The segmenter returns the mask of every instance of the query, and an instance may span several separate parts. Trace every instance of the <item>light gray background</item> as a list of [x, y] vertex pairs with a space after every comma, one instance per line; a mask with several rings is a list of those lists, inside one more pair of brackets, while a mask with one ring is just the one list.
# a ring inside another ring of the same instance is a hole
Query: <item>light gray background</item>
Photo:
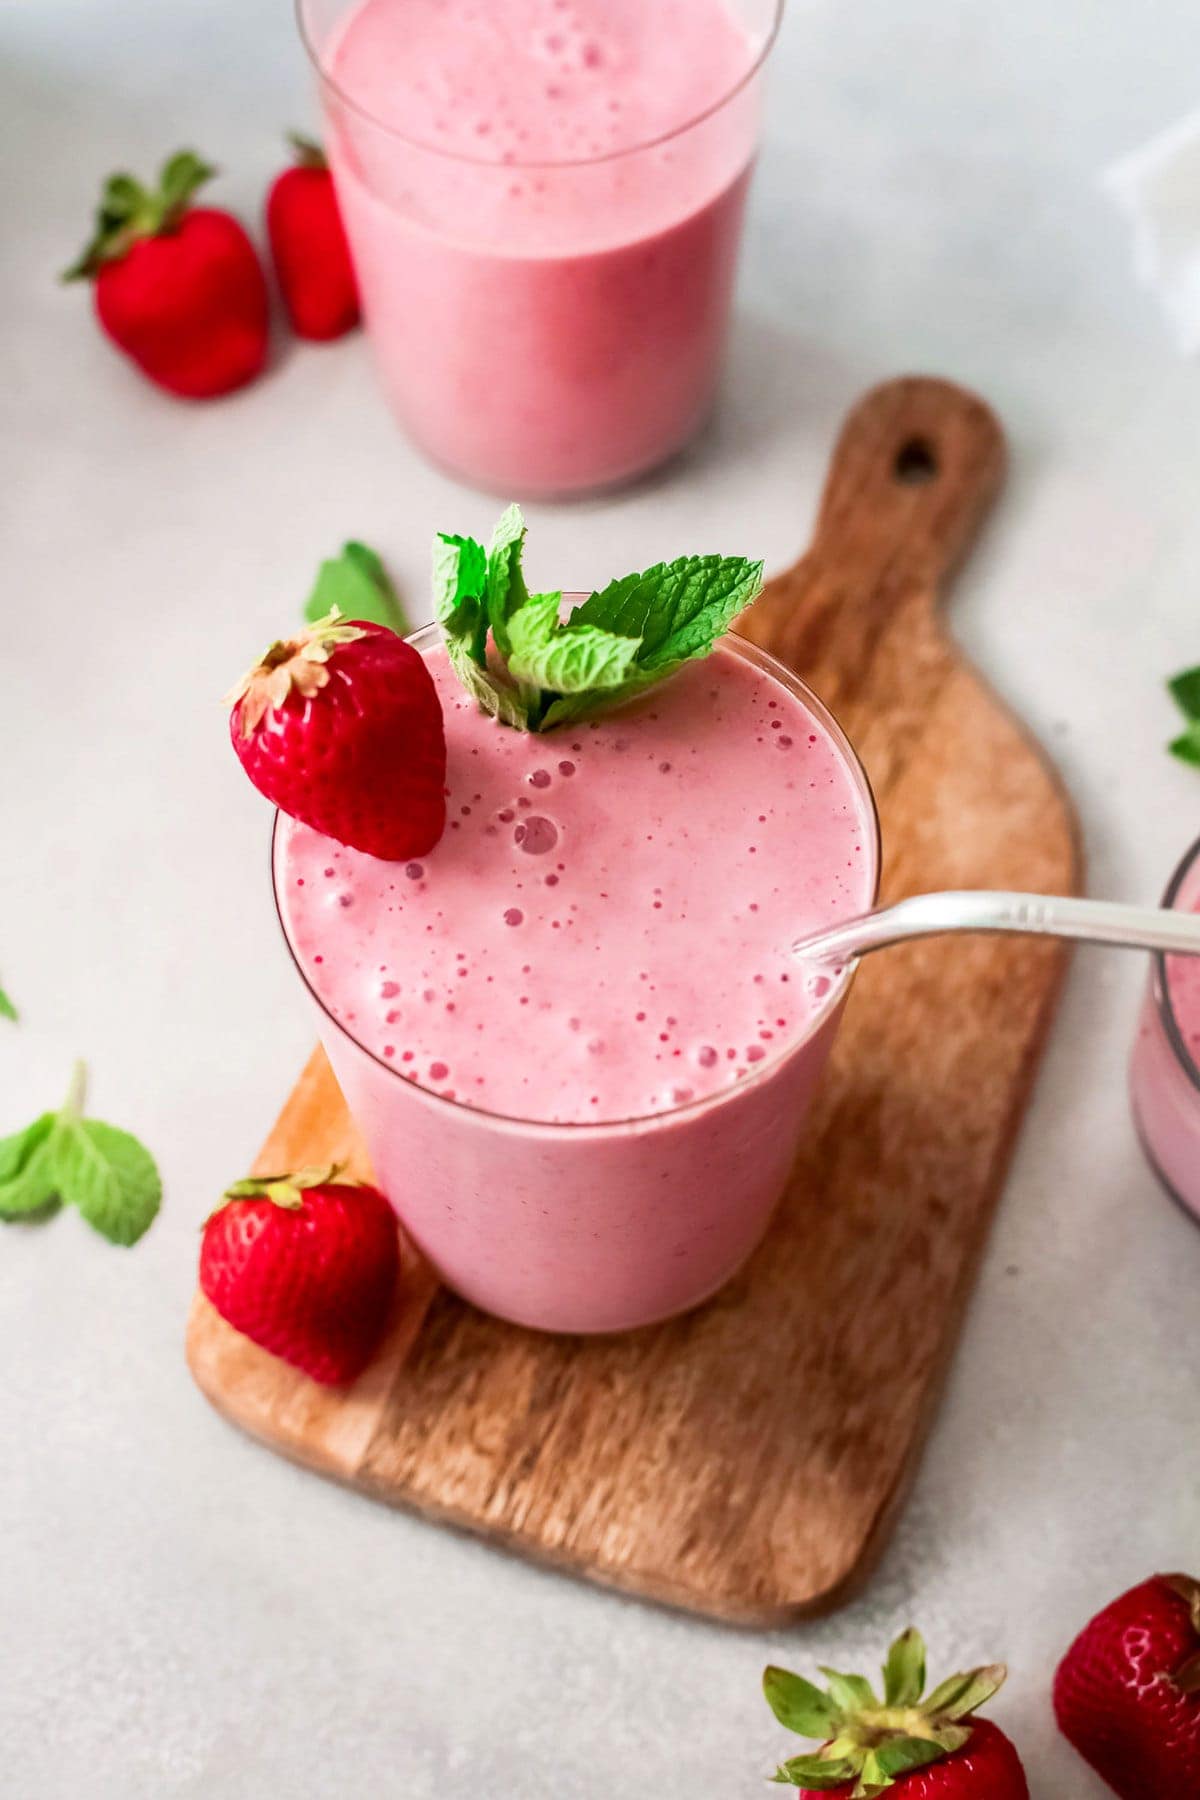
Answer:
[[[830, 1620], [777, 1636], [733, 1634], [601, 1595], [384, 1510], [287, 1467], [226, 1428], [192, 1390], [180, 1351], [202, 1217], [254, 1150], [308, 1049], [312, 1029], [276, 936], [266, 877], [267, 814], [228, 755], [218, 696], [301, 600], [318, 559], [349, 533], [381, 545], [421, 617], [430, 528], [486, 529], [494, 507], [423, 466], [384, 417], [361, 339], [324, 349], [283, 347], [267, 380], [228, 402], [188, 409], [143, 386], [94, 331], [85, 293], [53, 282], [83, 239], [101, 174], [192, 141], [228, 169], [212, 197], [256, 215], [283, 128], [314, 116], [285, 0], [9, 0], [1, 22], [4, 413], [0, 969], [26, 1020], [0, 1035], [0, 1130], [53, 1103], [78, 1052], [93, 1062], [95, 1110], [141, 1132], [161, 1158], [168, 1193], [161, 1221], [133, 1254], [108, 1248], [71, 1215], [0, 1241], [0, 1787], [15, 1800], [489, 1795], [490, 1800], [655, 1800], [752, 1795], [786, 1742], [757, 1694], [763, 1662], [871, 1664], [891, 1631], [919, 1618], [940, 1668], [1002, 1654], [1014, 1671], [996, 1715], [1024, 1747], [1035, 1796], [1098, 1800], [1102, 1789], [1055, 1737], [1047, 1694], [1054, 1660], [1096, 1603], [1159, 1566], [1197, 1563], [1200, 1234], [1165, 1203], [1140, 1163], [1127, 1119], [1123, 1073], [1144, 970], [1136, 958], [1079, 958], [922, 1472], [891, 1549], [863, 1599]], [[1152, 306], [1133, 286], [1123, 228], [1095, 187], [1098, 169], [1200, 99], [1200, 21], [1190, 0], [862, 0], [795, 7], [779, 47], [728, 389], [718, 425], [668, 479], [627, 496], [532, 514], [535, 572], [566, 587], [703, 543], [755, 547], [778, 567], [804, 542], [838, 417], [877, 377], [917, 367], [963, 379], [992, 398], [1011, 432], [1015, 468], [1005, 502], [953, 602], [960, 638], [1055, 752], [1081, 808], [1095, 893], [1151, 900], [1200, 821], [1200, 777], [1167, 760], [1163, 675], [1200, 657], [1200, 372], [1178, 361]]]

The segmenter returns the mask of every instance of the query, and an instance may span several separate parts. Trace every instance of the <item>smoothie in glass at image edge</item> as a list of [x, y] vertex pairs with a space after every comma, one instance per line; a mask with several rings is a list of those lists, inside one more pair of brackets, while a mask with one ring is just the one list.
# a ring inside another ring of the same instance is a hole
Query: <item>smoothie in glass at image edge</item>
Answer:
[[297, 0], [302, 33], [321, 77], [326, 144], [361, 288], [365, 317], [385, 390], [402, 425], [433, 459], [481, 487], [546, 497], [608, 486], [651, 468], [684, 446], [711, 409], [727, 333], [744, 207], [758, 135], [763, 68], [783, 0]]
[[731, 1277], [762, 1238], [793, 1162], [806, 1109], [834, 1038], [851, 973], [802, 967], [788, 949], [797, 935], [871, 906], [877, 885], [878, 825], [870, 789], [845, 736], [815, 696], [769, 656], [734, 636], [616, 712], [535, 735], [486, 718], [458, 681], [434, 626], [414, 638], [441, 696], [447, 743], [448, 827], [431, 853], [409, 864], [381, 862], [280, 814], [272, 852], [276, 899], [288, 946], [318, 1009], [320, 1035], [385, 1192], [448, 1286], [488, 1311], [528, 1326], [579, 1333], [642, 1326], [698, 1304]]
[[[1131, 1096], [1136, 1125], [1145, 1153], [1165, 1188], [1190, 1214], [1200, 1220], [1200, 957], [1155, 955], [1131, 1063]], [[1187, 853], [1168, 886], [1162, 904], [1180, 911], [1200, 912], [1200, 845], [1198, 841]]]

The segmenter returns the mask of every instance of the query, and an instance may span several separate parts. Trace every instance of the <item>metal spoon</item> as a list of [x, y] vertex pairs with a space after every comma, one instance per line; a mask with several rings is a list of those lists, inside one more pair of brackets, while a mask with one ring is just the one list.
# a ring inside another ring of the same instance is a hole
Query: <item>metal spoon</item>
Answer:
[[923, 894], [839, 923], [795, 942], [792, 951], [799, 958], [837, 965], [904, 941], [948, 933], [1013, 933], [1071, 939], [1096, 944], [1200, 956], [1200, 915], [1161, 908], [1059, 896], [968, 890]]

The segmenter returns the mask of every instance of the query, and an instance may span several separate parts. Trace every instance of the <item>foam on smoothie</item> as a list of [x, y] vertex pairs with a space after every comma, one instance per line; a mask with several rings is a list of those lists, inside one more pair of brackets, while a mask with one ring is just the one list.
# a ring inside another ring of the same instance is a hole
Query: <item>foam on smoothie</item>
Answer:
[[752, 66], [760, 48], [720, 0], [662, 0], [653, 8], [641, 0], [365, 0], [341, 38], [331, 64], [335, 81], [366, 111], [407, 137], [450, 153], [499, 163], [562, 162], [609, 155], [673, 132], [720, 102]]
[[844, 757], [821, 723], [787, 690], [733, 652], [722, 648], [611, 718], [538, 736], [510, 730], [479, 714], [438, 649], [428, 659], [443, 701], [448, 745], [448, 828], [430, 856], [405, 866], [382, 863], [282, 818], [277, 843], [277, 887], [288, 937], [311, 987], [347, 1032], [407, 1080], [488, 1112], [543, 1121], [601, 1122], [655, 1114], [734, 1086], [804, 1035], [829, 991], [829, 979], [800, 969], [787, 952], [794, 937], [869, 906], [872, 863], [869, 819]]

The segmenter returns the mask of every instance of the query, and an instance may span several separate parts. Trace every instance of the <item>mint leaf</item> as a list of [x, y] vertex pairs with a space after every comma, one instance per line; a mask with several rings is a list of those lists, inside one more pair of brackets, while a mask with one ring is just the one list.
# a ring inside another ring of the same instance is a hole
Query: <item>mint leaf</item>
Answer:
[[90, 1225], [111, 1242], [130, 1247], [146, 1232], [160, 1208], [162, 1184], [153, 1158], [133, 1135], [99, 1121], [72, 1117], [60, 1114], [49, 1147], [57, 1191], [65, 1202], [75, 1205]]
[[[486, 617], [483, 603], [487, 584], [487, 554], [482, 545], [472, 538], [439, 533], [434, 542], [433, 561], [433, 590], [435, 618], [440, 625], [452, 627], [455, 635], [475, 635], [479, 620]], [[479, 646], [477, 658], [483, 664], [487, 629]]]
[[575, 608], [569, 624], [588, 623], [641, 641], [637, 662], [639, 670], [661, 676], [688, 660], [708, 654], [721, 634], [761, 590], [763, 564], [740, 558], [702, 556], [683, 558], [616, 581]]
[[[589, 625], [559, 627], [540, 640], [524, 631], [525, 619], [534, 609], [527, 604], [511, 621], [512, 646], [508, 661], [510, 670], [520, 682], [563, 695], [588, 695], [621, 687], [629, 678], [638, 648], [637, 640], [618, 636]], [[557, 601], [561, 596], [539, 596]]]
[[518, 674], [518, 663], [524, 663], [549, 647], [559, 629], [562, 597], [560, 592], [529, 595], [509, 624], [510, 649], [508, 655], [509, 668], [514, 674]]
[[440, 534], [434, 548], [434, 604], [453, 668], [481, 707], [507, 723], [541, 732], [616, 709], [693, 658], [709, 654], [720, 636], [762, 588], [762, 564], [742, 558], [686, 557], [621, 579], [587, 598], [564, 623], [559, 616], [560, 594], [530, 594], [521, 565], [527, 526], [515, 504], [502, 515], [486, 553], [475, 540]]
[[11, 1220], [30, 1217], [49, 1208], [56, 1200], [56, 1188], [50, 1164], [49, 1145], [56, 1119], [54, 1112], [46, 1112], [23, 1131], [0, 1140], [0, 1219]]
[[368, 546], [356, 541], [347, 541], [338, 557], [323, 562], [304, 610], [304, 616], [311, 624], [323, 619], [336, 607], [345, 619], [372, 622], [403, 636], [410, 630], [401, 602], [378, 554]]
[[60, 1201], [76, 1205], [90, 1224], [112, 1242], [129, 1245], [137, 1241], [153, 1221], [161, 1202], [161, 1180], [151, 1154], [131, 1135], [112, 1126], [82, 1117], [86, 1074], [83, 1063], [77, 1063], [64, 1105], [58, 1112], [45, 1112], [23, 1131], [0, 1140], [0, 1219], [28, 1218]]
[[1200, 667], [1193, 667], [1171, 678], [1167, 685], [1171, 695], [1187, 719], [1192, 722], [1200, 721]]
[[434, 543], [433, 576], [435, 618], [441, 627], [448, 657], [459, 679], [481, 709], [513, 728], [524, 729], [528, 724], [528, 708], [524, 698], [489, 669], [487, 658], [489, 620], [486, 599], [489, 574], [487, 553], [475, 539], [439, 534]]
[[522, 558], [526, 527], [520, 508], [514, 504], [507, 509], [496, 526], [487, 555], [486, 603], [488, 618], [493, 638], [502, 655], [507, 658], [511, 649], [509, 617], [525, 605], [529, 597], [522, 569]]
[[18, 1014], [15, 1006], [4, 989], [0, 987], [0, 1016], [14, 1022], [18, 1022]]

